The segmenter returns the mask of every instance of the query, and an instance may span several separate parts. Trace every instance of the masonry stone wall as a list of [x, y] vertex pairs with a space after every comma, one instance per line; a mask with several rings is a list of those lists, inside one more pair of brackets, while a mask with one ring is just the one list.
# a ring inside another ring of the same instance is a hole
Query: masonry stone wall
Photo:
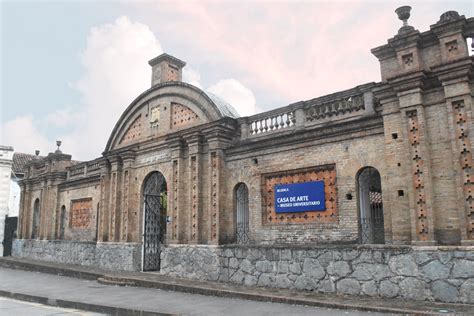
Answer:
[[139, 244], [135, 243], [108, 243], [80, 242], [53, 240], [54, 241], [40, 240], [14, 239], [12, 249], [12, 256], [22, 258], [60, 263], [72, 264], [97, 267], [110, 270], [136, 271], [141, 269], [141, 248]]
[[313, 247], [237, 246], [171, 245], [164, 249], [161, 256], [161, 273], [170, 276], [266, 287], [294, 289], [330, 293], [357, 295], [388, 298], [403, 298], [415, 300], [466, 303], [474, 303], [474, 247], [437, 247], [385, 246], [324, 246]]

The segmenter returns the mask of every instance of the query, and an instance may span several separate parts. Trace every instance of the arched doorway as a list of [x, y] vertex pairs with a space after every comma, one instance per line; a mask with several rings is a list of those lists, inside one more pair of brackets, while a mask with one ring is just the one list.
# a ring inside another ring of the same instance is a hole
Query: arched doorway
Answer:
[[359, 198], [359, 222], [360, 242], [364, 244], [381, 244], [385, 243], [384, 232], [384, 227], [383, 206], [382, 197], [381, 178], [379, 172], [374, 167], [366, 167], [359, 172], [357, 179]]
[[243, 183], [238, 183], [234, 191], [236, 212], [236, 242], [239, 244], [247, 244], [249, 241], [249, 203], [248, 190], [247, 186]]
[[59, 235], [59, 239], [64, 239], [65, 235], [66, 217], [66, 208], [64, 204], [61, 208], [60, 217], [60, 224]]
[[40, 215], [40, 200], [37, 198], [34, 203], [33, 212], [32, 226], [31, 239], [35, 239], [39, 237], [39, 233]]
[[167, 187], [165, 177], [159, 172], [154, 172], [145, 179], [143, 190], [144, 225], [143, 232], [143, 271], [156, 271], [160, 269], [160, 261], [161, 245], [166, 232], [166, 219], [167, 197]]

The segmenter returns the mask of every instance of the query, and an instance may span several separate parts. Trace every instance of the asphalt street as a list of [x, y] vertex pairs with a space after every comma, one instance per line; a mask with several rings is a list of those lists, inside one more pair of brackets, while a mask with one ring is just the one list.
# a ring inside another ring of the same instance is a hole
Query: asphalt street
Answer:
[[[47, 297], [50, 301], [61, 300], [124, 308], [163, 313], [186, 315], [269, 315], [273, 316], [282, 315], [382, 315], [382, 313], [341, 310], [275, 303], [250, 301], [238, 299], [215, 297], [145, 288], [112, 286], [100, 284], [95, 281], [77, 279], [42, 273], [0, 268], [0, 291]], [[27, 306], [36, 310], [31, 314], [22, 314], [22, 307], [12, 308], [12, 312], [4, 315], [49, 315], [53, 313], [47, 307], [39, 305]], [[4, 301], [5, 306], [16, 306], [17, 301]], [[57, 314], [68, 312], [59, 310]], [[18, 310], [19, 314], [15, 314]]]

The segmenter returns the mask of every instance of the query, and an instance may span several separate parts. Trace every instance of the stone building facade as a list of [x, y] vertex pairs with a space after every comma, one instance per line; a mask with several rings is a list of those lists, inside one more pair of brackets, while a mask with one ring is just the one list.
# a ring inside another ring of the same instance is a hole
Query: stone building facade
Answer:
[[[474, 303], [474, 234], [473, 113], [473, 62], [466, 39], [474, 36], [474, 20], [449, 10], [428, 31], [420, 32], [406, 23], [388, 43], [371, 50], [381, 64], [381, 82], [364, 84], [341, 92], [300, 102], [249, 117], [239, 117], [232, 107], [213, 95], [181, 81], [184, 62], [165, 53], [148, 62], [152, 68], [152, 86], [133, 101], [118, 120], [100, 159], [73, 164], [70, 155], [57, 151], [30, 163], [26, 178], [20, 184], [22, 190], [19, 236], [15, 243], [14, 255], [125, 270], [160, 270], [166, 274], [221, 281], [332, 292]], [[321, 182], [324, 199], [320, 210], [277, 212], [277, 186], [312, 183]], [[408, 9], [400, 8], [398, 16], [406, 21]], [[404, 291], [414, 287], [423, 291]], [[437, 271], [445, 271], [440, 280]]]

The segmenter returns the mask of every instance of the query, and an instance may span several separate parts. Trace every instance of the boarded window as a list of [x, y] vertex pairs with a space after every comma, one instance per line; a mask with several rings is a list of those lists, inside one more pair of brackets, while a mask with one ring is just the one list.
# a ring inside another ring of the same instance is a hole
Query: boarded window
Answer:
[[92, 198], [87, 198], [89, 199], [84, 199], [72, 201], [71, 214], [71, 228], [76, 229], [81, 229], [90, 228], [91, 221], [92, 207]]

